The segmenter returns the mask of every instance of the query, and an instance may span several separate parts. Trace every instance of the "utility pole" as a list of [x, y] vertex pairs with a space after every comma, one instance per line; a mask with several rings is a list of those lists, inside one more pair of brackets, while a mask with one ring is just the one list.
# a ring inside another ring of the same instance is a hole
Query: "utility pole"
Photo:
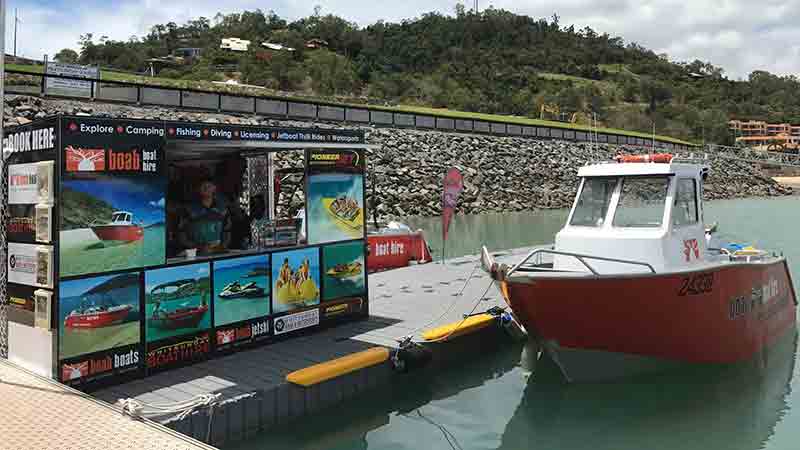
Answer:
[[478, 0], [475, 0], [474, 8], [475, 14], [477, 14], [479, 9], [479, 7]]
[[14, 28], [13, 49], [13, 53], [15, 60], [17, 56], [17, 26], [19, 22], [21, 22], [18, 17], [18, 10], [19, 9], [15, 8], [14, 17]]

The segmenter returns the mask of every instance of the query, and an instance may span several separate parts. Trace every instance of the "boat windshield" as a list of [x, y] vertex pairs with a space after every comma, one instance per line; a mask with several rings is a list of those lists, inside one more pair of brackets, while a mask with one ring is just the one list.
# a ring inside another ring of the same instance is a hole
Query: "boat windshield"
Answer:
[[577, 226], [584, 226], [599, 227], [603, 225], [608, 210], [612, 195], [616, 186], [618, 179], [617, 177], [593, 177], [585, 179], [579, 198], [571, 219], [570, 225]]
[[620, 196], [612, 224], [616, 227], [657, 228], [662, 225], [667, 193], [670, 179], [666, 176], [655, 176], [653, 177], [635, 177], [623, 178]]
[[130, 221], [129, 216], [128, 214], [124, 213], [116, 213], [112, 215], [112, 222], [128, 222]]

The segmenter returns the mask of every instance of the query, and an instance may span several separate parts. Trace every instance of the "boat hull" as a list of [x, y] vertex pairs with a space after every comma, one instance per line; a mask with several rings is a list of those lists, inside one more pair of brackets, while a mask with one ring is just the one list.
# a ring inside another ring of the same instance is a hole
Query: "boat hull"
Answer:
[[68, 316], [65, 320], [65, 328], [98, 328], [116, 325], [121, 323], [127, 318], [129, 311], [133, 308], [129, 307], [128, 308], [110, 312], [105, 312], [88, 314], [74, 315]]
[[94, 226], [90, 228], [101, 241], [124, 242], [134, 242], [143, 239], [144, 233], [142, 227], [134, 225], [104, 225], [100, 226]]
[[789, 329], [796, 327], [796, 297], [785, 260], [778, 259], [771, 263], [727, 264], [700, 271], [650, 275], [583, 277], [540, 277], [514, 276], [503, 282], [501, 288], [516, 317], [543, 345], [544, 349], [569, 379], [612, 378], [682, 363], [695, 364], [727, 364], [748, 360], [772, 344]]
[[220, 293], [219, 297], [224, 300], [226, 300], [256, 298], [264, 297], [265, 295], [265, 294], [263, 289], [255, 290], [244, 293], [238, 293], [232, 294]]
[[202, 320], [208, 309], [208, 307], [199, 307], [183, 311], [177, 311], [169, 313], [164, 317], [153, 317], [150, 320], [154, 327], [167, 330], [171, 330], [183, 328], [195, 328]]

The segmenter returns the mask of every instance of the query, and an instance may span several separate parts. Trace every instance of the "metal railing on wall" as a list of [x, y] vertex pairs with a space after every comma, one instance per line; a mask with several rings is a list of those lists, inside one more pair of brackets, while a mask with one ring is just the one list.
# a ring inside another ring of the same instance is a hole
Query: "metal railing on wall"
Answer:
[[[170, 107], [195, 110], [199, 112], [244, 113], [278, 118], [361, 124], [390, 127], [399, 127], [541, 139], [553, 139], [649, 147], [655, 143], [659, 148], [669, 150], [688, 150], [691, 146], [657, 138], [632, 136], [625, 134], [564, 127], [520, 124], [512, 121], [461, 118], [439, 115], [400, 111], [369, 106], [359, 106], [320, 101], [292, 99], [275, 96], [257, 96], [215, 91], [151, 85], [140, 83], [91, 79], [58, 75], [47, 75], [6, 69], [6, 93], [55, 97], [130, 104]], [[75, 89], [55, 95], [50, 89], [45, 89], [46, 78], [88, 85], [88, 89]]]

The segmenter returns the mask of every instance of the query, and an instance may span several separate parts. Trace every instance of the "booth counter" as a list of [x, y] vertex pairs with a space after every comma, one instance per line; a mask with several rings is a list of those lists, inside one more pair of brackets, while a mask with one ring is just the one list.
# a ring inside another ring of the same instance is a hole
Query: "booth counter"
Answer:
[[[365, 148], [363, 131], [291, 129], [180, 122], [146, 121], [57, 116], [5, 131], [7, 199], [6, 214], [9, 315], [9, 358], [39, 373], [83, 389], [117, 382], [305, 332], [343, 320], [354, 320], [368, 316], [368, 297], [365, 193]], [[307, 220], [294, 219], [293, 211], [277, 207], [274, 155], [281, 152], [304, 171], [303, 197]]]

